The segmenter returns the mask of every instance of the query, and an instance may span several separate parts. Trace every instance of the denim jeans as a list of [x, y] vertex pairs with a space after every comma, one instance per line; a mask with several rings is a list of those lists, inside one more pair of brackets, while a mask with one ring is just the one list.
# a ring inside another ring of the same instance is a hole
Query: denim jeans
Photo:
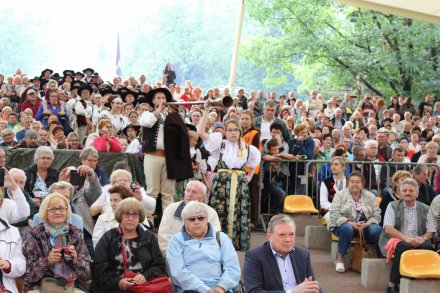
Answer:
[[[348, 249], [353, 238], [355, 234], [355, 230], [353, 228], [350, 224], [343, 224], [335, 229], [334, 232], [339, 238], [338, 245], [338, 252], [343, 255], [347, 254]], [[366, 240], [374, 241], [372, 242], [376, 245], [376, 250], [378, 250], [377, 248], [380, 235], [382, 231], [382, 227], [377, 224], [371, 224], [368, 228], [364, 229], [364, 235]]]

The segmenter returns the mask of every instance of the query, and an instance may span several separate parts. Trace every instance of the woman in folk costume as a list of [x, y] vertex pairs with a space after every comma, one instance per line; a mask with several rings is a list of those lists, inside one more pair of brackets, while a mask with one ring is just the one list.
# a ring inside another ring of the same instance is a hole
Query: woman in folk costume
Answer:
[[[205, 104], [205, 112], [198, 126], [198, 132], [204, 143], [206, 149], [218, 160], [217, 173], [214, 178], [211, 190], [211, 195], [209, 203], [217, 212], [221, 223], [222, 229], [231, 239], [236, 250], [245, 251], [250, 248], [250, 220], [251, 216], [250, 211], [250, 199], [248, 185], [252, 178], [256, 167], [260, 165], [261, 155], [257, 148], [252, 145], [248, 146], [242, 141], [243, 132], [240, 124], [235, 120], [228, 120], [225, 125], [225, 131], [226, 139], [223, 138], [221, 133], [206, 134], [205, 130], [205, 126], [209, 111], [209, 100]], [[246, 166], [250, 167], [246, 175]]]

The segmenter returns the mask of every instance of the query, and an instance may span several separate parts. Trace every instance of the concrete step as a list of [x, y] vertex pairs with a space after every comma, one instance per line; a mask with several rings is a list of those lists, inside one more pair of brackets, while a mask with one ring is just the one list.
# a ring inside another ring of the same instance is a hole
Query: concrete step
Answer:
[[368, 289], [381, 289], [386, 290], [389, 282], [391, 263], [387, 264], [386, 259], [374, 258], [369, 258], [367, 259], [363, 259], [362, 261], [361, 282], [361, 286]]
[[305, 247], [309, 249], [328, 250], [330, 251], [331, 247], [331, 234], [327, 229], [325, 226], [321, 225], [317, 226], [306, 226], [305, 229], [305, 239], [304, 241]]

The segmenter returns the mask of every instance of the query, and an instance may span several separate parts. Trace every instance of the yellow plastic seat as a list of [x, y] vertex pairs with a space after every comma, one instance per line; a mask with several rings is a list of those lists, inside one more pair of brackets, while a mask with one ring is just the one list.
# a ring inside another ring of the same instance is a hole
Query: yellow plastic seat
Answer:
[[379, 206], [382, 200], [382, 197], [376, 197], [375, 200], [378, 206]]
[[408, 250], [403, 253], [401, 257], [400, 264], [400, 274], [403, 276], [419, 279], [440, 279], [440, 255], [433, 251], [429, 250]]
[[309, 196], [303, 195], [290, 195], [285, 198], [284, 203], [283, 209], [285, 213], [303, 213], [318, 214], [318, 210], [315, 208], [312, 200]]

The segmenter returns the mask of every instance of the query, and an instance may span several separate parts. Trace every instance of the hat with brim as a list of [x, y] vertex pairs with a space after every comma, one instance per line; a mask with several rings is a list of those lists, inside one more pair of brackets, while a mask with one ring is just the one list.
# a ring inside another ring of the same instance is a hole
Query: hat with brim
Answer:
[[50, 69], [47, 68], [41, 72], [41, 76], [44, 76], [44, 73], [48, 71], [49, 71], [51, 75], [52, 75], [54, 71]]
[[77, 87], [79, 88], [85, 85], [85, 84], [84, 82], [79, 80], [76, 80], [72, 82], [72, 87], [76, 86]]
[[122, 131], [122, 132], [125, 136], [129, 136], [127, 134], [128, 129], [130, 129], [130, 128], [135, 130], [136, 131], [136, 135], [138, 135], [140, 130], [140, 126], [138, 125], [137, 125], [130, 124], [126, 126]]
[[43, 88], [44, 84], [45, 86], [49, 81], [45, 79], [40, 79], [40, 88]]
[[63, 76], [67, 75], [68, 74], [72, 75], [73, 77], [75, 75], [75, 71], [73, 70], [64, 70], [63, 72]]
[[125, 100], [126, 96], [130, 94], [134, 96], [135, 99], [135, 101], [138, 96], [138, 93], [127, 88], [122, 88], [119, 90], [118, 91], [124, 100]]
[[50, 76], [52, 77], [49, 78], [56, 80], [60, 79], [62, 77], [57, 73], [56, 73]]
[[92, 75], [92, 77], [99, 77], [100, 76], [98, 72], [94, 72]]
[[63, 82], [65, 82], [66, 77], [70, 76], [73, 81], [74, 79], [74, 77], [71, 73], [67, 73], [63, 76], [62, 81]]
[[30, 82], [33, 83], [35, 81], [41, 82], [40, 78], [37, 76], [33, 77], [35, 78], [30, 79]]
[[87, 68], [83, 70], [83, 73], [87, 73], [85, 72], [90, 71], [92, 75], [95, 71], [91, 68]]
[[103, 87], [105, 88], [101, 88], [100, 87], [99, 92], [102, 96], [104, 96], [108, 94], [116, 94], [116, 92], [111, 88]]
[[85, 76], [85, 74], [79, 71], [74, 74], [75, 76], [78, 75], [80, 75], [83, 79]]
[[172, 102], [173, 100], [171, 92], [168, 89], [164, 88], [158, 88], [150, 91], [146, 94], [144, 98], [141, 98], [137, 100], [137, 103], [147, 103], [154, 108], [153, 99], [156, 93], [161, 93], [165, 94], [166, 100], [166, 102]]
[[196, 126], [192, 125], [194, 124], [186, 123], [185, 125], [189, 131], [190, 130], [197, 132], [197, 130]]
[[85, 90], [89, 90], [90, 94], [94, 93], [93, 92], [93, 91], [92, 87], [87, 84], [85, 84], [81, 86], [78, 90], [78, 95], [81, 96], [83, 91]]

